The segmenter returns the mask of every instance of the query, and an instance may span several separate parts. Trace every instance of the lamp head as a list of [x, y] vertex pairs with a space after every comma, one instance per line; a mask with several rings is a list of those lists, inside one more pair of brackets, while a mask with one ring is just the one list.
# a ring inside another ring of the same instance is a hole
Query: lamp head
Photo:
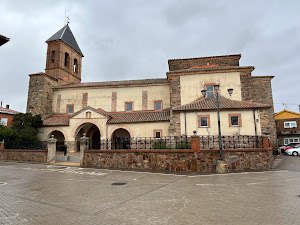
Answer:
[[217, 85], [214, 85], [214, 88], [217, 92], [219, 89], [219, 84], [215, 84]]
[[230, 96], [231, 96], [233, 92], [233, 88], [228, 88], [227, 90]]
[[204, 98], [206, 95], [206, 89], [202, 89], [204, 90], [201, 90], [201, 92]]

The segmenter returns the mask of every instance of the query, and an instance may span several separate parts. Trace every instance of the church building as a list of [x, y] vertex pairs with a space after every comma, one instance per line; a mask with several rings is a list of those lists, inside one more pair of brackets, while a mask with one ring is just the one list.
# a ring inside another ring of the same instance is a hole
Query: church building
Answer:
[[[240, 54], [168, 60], [169, 70], [166, 74], [166, 78], [159, 78], [136, 80], [129, 80], [81, 83], [82, 60], [84, 56], [69, 26], [66, 25], [47, 40], [48, 47], [45, 72], [30, 74], [27, 107], [27, 112], [34, 115], [41, 114], [43, 119], [43, 127], [39, 129], [39, 136], [42, 141], [48, 140], [52, 134], [62, 143], [68, 144], [68, 151], [73, 152], [77, 150], [76, 142], [85, 133], [92, 141], [96, 142], [102, 139], [147, 137], [160, 138], [168, 136], [191, 136], [195, 130], [197, 135], [218, 135], [217, 105], [215, 97], [217, 90], [220, 96], [220, 116], [222, 135], [270, 135], [272, 143], [276, 143], [276, 134], [271, 83], [273, 76], [252, 76], [253, 66], [239, 66]], [[203, 94], [202, 90], [206, 90], [206, 95]]]

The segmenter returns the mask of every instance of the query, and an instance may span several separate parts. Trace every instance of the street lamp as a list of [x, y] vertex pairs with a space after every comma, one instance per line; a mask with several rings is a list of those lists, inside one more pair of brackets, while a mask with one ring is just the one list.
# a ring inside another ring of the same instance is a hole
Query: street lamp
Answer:
[[[217, 109], [218, 127], [218, 135], [219, 143], [220, 159], [219, 158], [218, 162], [217, 169], [219, 165], [219, 167], [221, 172], [225, 172], [223, 166], [226, 165], [223, 161], [223, 152], [222, 147], [221, 130], [220, 117], [219, 100], [219, 86], [217, 83], [215, 86], [214, 84], [214, 89], [216, 92], [216, 99]], [[231, 96], [233, 92], [233, 88], [228, 88], [227, 90], [230, 96]], [[207, 90], [203, 89], [205, 90], [201, 90], [202, 95], [205, 97]]]

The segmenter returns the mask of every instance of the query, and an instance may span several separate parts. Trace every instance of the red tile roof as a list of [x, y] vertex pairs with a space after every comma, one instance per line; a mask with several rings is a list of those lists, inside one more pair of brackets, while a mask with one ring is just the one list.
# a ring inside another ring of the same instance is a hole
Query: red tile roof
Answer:
[[155, 122], [168, 121], [170, 120], [170, 116], [169, 111], [163, 110], [165, 111], [143, 111], [123, 112], [112, 112], [108, 113], [113, 117], [108, 121], [108, 124], [127, 123], [147, 122]]
[[[101, 109], [96, 109], [98, 110], [100, 114], [109, 116], [108, 117], [108, 124], [128, 123], [149, 122], [155, 122], [168, 121], [170, 120], [169, 111], [166, 110], [162, 111], [144, 111], [122, 112], [107, 112]], [[43, 120], [43, 125], [46, 126], [67, 126], [69, 125], [69, 121], [73, 116], [78, 114], [78, 112], [73, 113], [75, 114], [54, 114], [50, 116]]]
[[88, 87], [96, 87], [115, 86], [136, 85], [140, 85], [157, 84], [167, 84], [168, 82], [169, 81], [165, 78], [158, 78], [156, 79], [150, 79], [132, 80], [126, 80], [116, 81], [98, 82], [90, 82], [84, 83], [68, 84], [56, 87], [54, 88], [57, 89], [69, 88]]
[[2, 107], [0, 107], [0, 113], [8, 114], [12, 114], [12, 115], [20, 113], [20, 112], [13, 110]]
[[43, 125], [46, 126], [56, 126], [60, 125], [61, 126], [65, 126], [69, 125], [70, 114], [54, 114], [50, 116], [43, 120]]
[[[271, 106], [259, 103], [250, 102], [244, 101], [233, 100], [220, 96], [219, 99], [220, 109], [251, 109], [266, 108], [270, 108]], [[217, 105], [216, 104], [216, 99], [214, 98], [203, 98], [203, 97], [191, 103], [180, 106], [173, 109], [175, 111], [189, 111], [208, 110], [216, 110]]]

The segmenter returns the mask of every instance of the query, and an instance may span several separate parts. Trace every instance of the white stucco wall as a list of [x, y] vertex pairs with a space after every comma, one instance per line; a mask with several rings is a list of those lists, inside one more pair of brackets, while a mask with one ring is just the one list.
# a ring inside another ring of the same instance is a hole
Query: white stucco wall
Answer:
[[[202, 96], [201, 90], [205, 89], [204, 88], [205, 84], [211, 83], [215, 83], [220, 85], [220, 89], [219, 93], [225, 97], [229, 98], [233, 100], [240, 100], [242, 99], [241, 95], [240, 74], [239, 72], [235, 72], [231, 73], [223, 73], [207, 74], [203, 74], [185, 75], [180, 77], [181, 95], [181, 105], [187, 104], [193, 101]], [[234, 89], [232, 96], [230, 97], [227, 90], [229, 87]]]
[[[249, 110], [245, 111], [221, 111], [220, 113], [221, 129], [222, 135], [236, 135], [234, 134], [243, 135], [255, 135], [255, 127], [254, 123], [253, 110]], [[217, 112], [210, 111], [208, 112], [186, 112], [186, 127], [187, 135], [193, 135], [193, 130], [197, 130], [197, 135], [218, 135], [218, 127]], [[229, 127], [229, 119], [228, 114], [237, 114], [239, 113], [241, 114], [242, 126], [240, 127]], [[198, 128], [198, 115], [210, 115], [210, 128]], [[259, 113], [256, 109], [255, 113], [256, 123], [257, 135], [261, 135], [261, 129], [260, 124]], [[184, 113], [180, 113], [181, 127], [181, 134], [184, 135], [185, 133], [185, 118]]]
[[[83, 93], [88, 93], [88, 101], [87, 105], [97, 109], [100, 108], [106, 111], [110, 112], [112, 103], [112, 92], [117, 92], [117, 111], [125, 111], [125, 102], [130, 101], [134, 101], [133, 106], [134, 110], [142, 110], [142, 92], [147, 90], [148, 94], [148, 110], [154, 110], [154, 100], [163, 100], [163, 108], [170, 108], [170, 102], [169, 85], [163, 85], [153, 86], [149, 85], [144, 87], [130, 87], [108, 88], [85, 88], [63, 89], [56, 90], [54, 93], [53, 106], [52, 108], [54, 113], [66, 113], [66, 108], [67, 104], [74, 104], [74, 112], [79, 111], [82, 107]], [[57, 101], [58, 95], [61, 95], [60, 108], [57, 112]]]

